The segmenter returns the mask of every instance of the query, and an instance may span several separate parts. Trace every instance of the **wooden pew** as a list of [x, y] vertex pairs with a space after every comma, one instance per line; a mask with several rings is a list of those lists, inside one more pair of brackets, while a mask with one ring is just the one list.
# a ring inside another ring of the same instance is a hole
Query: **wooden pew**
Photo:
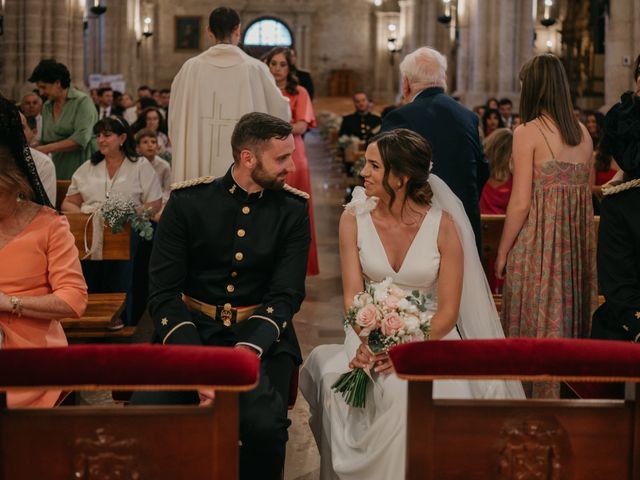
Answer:
[[56, 210], [61, 211], [61, 205], [66, 195], [71, 182], [70, 180], [56, 180], [56, 198], [54, 203]]
[[[640, 476], [640, 353], [640, 347], [630, 342], [575, 340], [509, 339], [505, 340], [470, 340], [455, 342], [420, 342], [398, 346], [389, 353], [398, 376], [409, 381], [407, 429], [407, 480], [459, 480], [480, 479], [503, 480], [528, 479], [553, 480], [637, 480]], [[454, 379], [507, 379], [597, 382], [627, 381], [627, 398], [623, 400], [464, 400], [432, 399], [433, 380]]]
[[[233, 480], [238, 478], [239, 462], [239, 435], [238, 394], [256, 387], [259, 374], [259, 359], [250, 353], [231, 348], [134, 345], [78, 345], [65, 348], [0, 350], [0, 479], [88, 480], [105, 478], [171, 480], [183, 478], [193, 480]], [[194, 390], [200, 388], [214, 388], [216, 395], [211, 407], [186, 406], [131, 406], [124, 408], [118, 405], [68, 406], [45, 409], [6, 409], [4, 392], [27, 388], [97, 390], [125, 389], [134, 390]]]
[[[493, 263], [497, 256], [497, 252], [504, 224], [505, 215], [482, 214], [481, 217], [482, 264], [488, 279], [493, 268]], [[499, 313], [502, 305], [502, 294], [494, 294], [494, 300]], [[595, 229], [596, 233], [596, 243], [598, 234], [600, 220], [600, 216], [594, 216]], [[599, 298], [599, 304], [603, 303], [604, 299], [601, 295]]]
[[[114, 317], [122, 310], [126, 295], [123, 291], [118, 293], [95, 293], [89, 294], [88, 306], [83, 316], [79, 319], [68, 318], [61, 321], [63, 327], [68, 338], [82, 339], [95, 338], [130, 337], [135, 333], [135, 327], [127, 327], [114, 331], [106, 329]], [[123, 232], [114, 235], [108, 227], [104, 229], [103, 260], [130, 260], [130, 252], [131, 230], [128, 225]], [[87, 245], [90, 250], [93, 230], [92, 222], [87, 214], [77, 213], [65, 213], [71, 231], [76, 241], [76, 245], [81, 259], [85, 256], [85, 227], [87, 228], [86, 233]]]

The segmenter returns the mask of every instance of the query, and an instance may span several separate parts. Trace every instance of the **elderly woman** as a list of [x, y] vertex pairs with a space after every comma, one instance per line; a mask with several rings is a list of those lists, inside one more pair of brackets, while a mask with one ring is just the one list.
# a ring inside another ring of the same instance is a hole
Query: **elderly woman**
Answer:
[[622, 95], [621, 101], [608, 112], [605, 120], [604, 135], [601, 145], [605, 153], [611, 154], [623, 173], [622, 181], [615, 181], [603, 187], [597, 256], [599, 285], [606, 301], [594, 312], [591, 337], [595, 338], [640, 341], [640, 239], [640, 161], [640, 55], [636, 58], [634, 71], [635, 91], [629, 91]]
[[[2, 333], [1, 348], [63, 347], [68, 344], [59, 320], [63, 318], [82, 316], [87, 303], [87, 289], [82, 273], [74, 240], [65, 217], [59, 215], [52, 209], [36, 171], [21, 124], [17, 108], [4, 98], [0, 97], [0, 262], [3, 271], [0, 277], [0, 329]], [[60, 395], [59, 390], [10, 392], [7, 398], [9, 407], [52, 407]]]
[[70, 179], [72, 175], [79, 166], [92, 155], [95, 150], [95, 142], [91, 128], [99, 118], [94, 104], [88, 96], [71, 85], [70, 73], [66, 66], [53, 60], [43, 60], [36, 66], [29, 80], [37, 85], [40, 93], [48, 99], [42, 110], [42, 133], [38, 150], [46, 154], [51, 154], [56, 168], [57, 179], [64, 180]]
[[[162, 191], [160, 182], [152, 165], [144, 158], [137, 157], [134, 139], [128, 124], [124, 119], [114, 116], [100, 120], [94, 127], [99, 150], [74, 173], [66, 197], [61, 206], [62, 211], [91, 213], [97, 210], [111, 197], [116, 197], [126, 200], [130, 200], [138, 207], [148, 210], [150, 218], [160, 209], [162, 202]], [[145, 308], [148, 254], [151, 247], [150, 243], [140, 239], [136, 234], [132, 239], [131, 261], [123, 262], [117, 261], [83, 262], [83, 269], [91, 293], [126, 291], [128, 295], [125, 317], [126, 324], [136, 324]], [[114, 319], [113, 329], [121, 328], [125, 324], [119, 319]]]

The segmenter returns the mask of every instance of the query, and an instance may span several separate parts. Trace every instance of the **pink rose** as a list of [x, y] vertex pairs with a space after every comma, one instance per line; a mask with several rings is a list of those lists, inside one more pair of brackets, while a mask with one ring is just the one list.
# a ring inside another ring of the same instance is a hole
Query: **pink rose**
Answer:
[[394, 312], [390, 312], [384, 316], [381, 327], [382, 333], [386, 336], [391, 336], [397, 333], [400, 329], [404, 328], [405, 324], [403, 320], [398, 313]]
[[372, 304], [368, 304], [359, 310], [356, 316], [356, 324], [368, 331], [372, 330], [376, 328], [381, 316], [380, 312], [376, 306]]
[[364, 306], [373, 303], [373, 297], [368, 293], [364, 292], [359, 297], [360, 304]]
[[407, 296], [407, 292], [406, 292], [402, 289], [396, 285], [391, 285], [389, 289], [389, 293], [394, 296], [399, 298], [403, 298]]
[[387, 308], [389, 310], [395, 310], [397, 307], [401, 299], [396, 296], [392, 295], [388, 295], [382, 302], [383, 306]]

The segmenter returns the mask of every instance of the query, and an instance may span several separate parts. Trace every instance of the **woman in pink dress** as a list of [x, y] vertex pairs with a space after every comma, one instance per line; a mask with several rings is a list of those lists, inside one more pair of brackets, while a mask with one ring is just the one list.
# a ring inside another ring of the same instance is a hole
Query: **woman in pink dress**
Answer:
[[[38, 176], [23, 133], [17, 108], [0, 96], [0, 263], [2, 270], [0, 277], [0, 328], [2, 332], [1, 348], [65, 347], [67, 341], [59, 320], [68, 317], [78, 317], [83, 314], [87, 301], [87, 289], [82, 273], [75, 242], [65, 218], [52, 209]], [[61, 390], [8, 392], [7, 401], [9, 407], [53, 407], [60, 395]]]
[[[298, 85], [298, 81], [295, 75], [295, 67], [292, 61], [290, 49], [283, 47], [277, 47], [268, 52], [264, 59], [275, 79], [277, 85], [290, 102], [295, 148], [293, 158], [296, 170], [287, 177], [288, 184], [311, 195], [311, 187], [309, 170], [302, 136], [310, 128], [316, 127], [316, 121], [312, 103], [308, 93], [305, 88]], [[311, 197], [308, 202], [311, 231], [311, 240], [307, 268], [307, 275], [315, 275], [319, 273], [312, 203]]]

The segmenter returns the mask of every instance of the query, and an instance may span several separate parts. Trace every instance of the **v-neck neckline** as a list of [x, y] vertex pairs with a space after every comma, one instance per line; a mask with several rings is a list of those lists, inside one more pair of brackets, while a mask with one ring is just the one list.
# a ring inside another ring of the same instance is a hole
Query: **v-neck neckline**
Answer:
[[35, 221], [38, 216], [39, 216], [43, 210], [43, 208], [41, 205], [36, 211], [36, 212], [22, 229], [15, 234], [6, 244], [0, 247], [0, 252], [2, 252], [8, 247], [17, 239], [26, 233], [31, 227]]
[[431, 211], [430, 207], [425, 214], [420, 225], [409, 246], [401, 262], [398, 270], [396, 271], [393, 267], [391, 263], [387, 252], [372, 217], [371, 212], [368, 213], [369, 218], [377, 239], [380, 247], [384, 255], [387, 264], [389, 268], [394, 275], [398, 275], [403, 269], [407, 259], [413, 248], [416, 241], [422, 230]]

